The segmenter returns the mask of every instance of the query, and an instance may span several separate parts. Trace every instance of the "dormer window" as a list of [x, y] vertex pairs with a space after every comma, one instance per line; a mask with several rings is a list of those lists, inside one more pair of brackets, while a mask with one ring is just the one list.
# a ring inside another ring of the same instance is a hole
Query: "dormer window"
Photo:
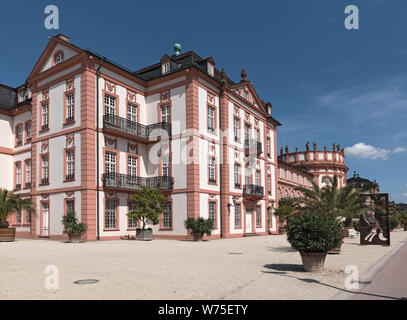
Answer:
[[25, 101], [27, 98], [27, 91], [28, 90], [25, 89], [21, 90], [19, 94], [20, 96], [20, 102], [23, 101]]
[[213, 77], [214, 75], [214, 65], [209, 62], [207, 64], [207, 71], [209, 75]]
[[170, 72], [170, 63], [168, 62], [169, 63], [164, 63], [162, 66], [162, 74], [165, 74]]

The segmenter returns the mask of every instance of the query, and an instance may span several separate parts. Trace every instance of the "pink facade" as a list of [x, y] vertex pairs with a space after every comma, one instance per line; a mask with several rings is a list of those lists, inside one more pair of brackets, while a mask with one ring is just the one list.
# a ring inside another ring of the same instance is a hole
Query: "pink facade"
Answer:
[[51, 39], [24, 84], [17, 88], [1, 86], [0, 117], [0, 162], [6, 170], [0, 173], [1, 187], [12, 189], [36, 203], [36, 215], [20, 211], [9, 220], [20, 236], [43, 237], [63, 240], [67, 237], [60, 222], [63, 215], [73, 210], [80, 220], [88, 225], [87, 240], [115, 239], [134, 234], [138, 224], [126, 217], [130, 209], [129, 196], [145, 184], [162, 191], [168, 201], [159, 225], [153, 227], [155, 237], [186, 239], [190, 236], [182, 224], [187, 217], [204, 217], [213, 219], [217, 228], [211, 237], [240, 237], [245, 235], [278, 233], [277, 222], [273, 214], [277, 201], [277, 128], [280, 124], [272, 116], [271, 104], [260, 99], [244, 71], [238, 83], [228, 78], [224, 70], [218, 71], [212, 58], [203, 59], [193, 52], [170, 56], [166, 55], [157, 64], [132, 72], [102, 57], [71, 44], [66, 36], [59, 35]]

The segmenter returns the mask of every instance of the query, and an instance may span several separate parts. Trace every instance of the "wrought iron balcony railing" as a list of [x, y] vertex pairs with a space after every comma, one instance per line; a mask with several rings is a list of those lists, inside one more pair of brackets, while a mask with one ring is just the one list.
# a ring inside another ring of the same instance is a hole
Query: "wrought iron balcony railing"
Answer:
[[170, 176], [144, 177], [135, 176], [123, 174], [113, 173], [104, 173], [103, 176], [103, 186], [106, 188], [115, 188], [133, 190], [137, 190], [141, 189], [141, 186], [147, 186], [154, 189], [163, 190], [172, 190], [173, 186], [173, 178]]
[[105, 115], [103, 118], [103, 129], [113, 129], [136, 136], [144, 139], [148, 139], [151, 137], [156, 137], [164, 135], [163, 129], [170, 137], [171, 135], [171, 124], [167, 122], [162, 122], [150, 125], [145, 125], [114, 115]]
[[263, 197], [264, 195], [264, 187], [262, 186], [250, 184], [247, 184], [243, 186], [243, 194], [247, 196]]
[[247, 150], [250, 152], [256, 152], [254, 153], [261, 154], [262, 152], [262, 143], [254, 139], [246, 139], [244, 145], [245, 150]]

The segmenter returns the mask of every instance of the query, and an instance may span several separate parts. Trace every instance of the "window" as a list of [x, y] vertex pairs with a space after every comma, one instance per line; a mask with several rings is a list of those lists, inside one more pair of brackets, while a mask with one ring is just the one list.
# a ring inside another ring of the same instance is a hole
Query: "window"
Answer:
[[29, 120], [26, 124], [26, 142], [29, 143], [31, 142], [32, 138], [32, 122], [30, 121]]
[[256, 206], [255, 210], [256, 212], [256, 227], [259, 228], [261, 227], [261, 213], [260, 206]]
[[41, 129], [44, 130], [49, 128], [49, 106], [48, 102], [46, 102], [42, 104], [42, 117], [41, 122], [42, 120]]
[[74, 150], [70, 150], [66, 151], [66, 162], [67, 160], [66, 167], [66, 180], [73, 180], [75, 176], [75, 154]]
[[64, 55], [63, 53], [59, 53], [55, 58], [55, 65], [60, 63], [64, 61]]
[[16, 189], [20, 189], [22, 185], [22, 173], [21, 162], [17, 162], [19, 163], [16, 163], [16, 183], [15, 187]]
[[255, 185], [259, 186], [261, 185], [260, 178], [260, 171], [256, 170], [255, 175]]
[[170, 63], [166, 63], [162, 65], [162, 74], [166, 74], [166, 73], [170, 72]]
[[207, 70], [209, 75], [214, 76], [214, 66], [212, 64], [208, 62], [207, 65]]
[[19, 92], [20, 102], [24, 101], [26, 100], [28, 96], [27, 91], [28, 90], [24, 89]]
[[22, 213], [21, 209], [18, 209], [17, 212], [16, 216], [16, 220], [17, 224], [21, 224], [22, 222]]
[[106, 173], [116, 173], [116, 153], [110, 152], [106, 152], [105, 155], [105, 167]]
[[138, 118], [137, 113], [137, 105], [131, 104], [133, 103], [128, 103], [127, 110], [127, 119], [134, 122], [137, 122]]
[[105, 207], [105, 229], [116, 229], [116, 208], [117, 204], [116, 200], [106, 200]]
[[213, 157], [209, 157], [209, 162], [208, 166], [209, 170], [209, 182], [212, 183], [216, 183], [215, 170], [215, 158]]
[[66, 123], [73, 122], [74, 120], [74, 93], [70, 93], [66, 95]]
[[170, 121], [170, 107], [167, 103], [167, 105], [162, 105], [161, 108], [161, 122], [164, 122], [169, 123]]
[[268, 187], [268, 194], [271, 195], [272, 191], [271, 176], [272, 175], [268, 175], [267, 179]]
[[235, 228], [240, 228], [241, 226], [241, 208], [240, 204], [235, 204]]
[[31, 209], [27, 209], [26, 212], [26, 222], [27, 224], [31, 224]]
[[271, 149], [270, 142], [270, 138], [267, 138], [267, 154], [269, 158], [271, 154], [271, 152], [270, 147]]
[[234, 141], [237, 142], [239, 141], [240, 122], [241, 121], [237, 118], [234, 118]]
[[112, 96], [106, 94], [105, 97], [105, 115], [115, 115], [116, 113], [116, 98]]
[[[128, 228], [131, 229], [136, 229], [138, 227], [137, 222], [137, 220], [133, 217], [128, 217]], [[129, 201], [128, 205], [128, 209], [129, 213], [133, 211], [134, 207], [133, 202], [131, 201]]]
[[42, 169], [41, 167], [42, 172], [42, 176], [41, 183], [44, 184], [49, 182], [49, 159], [48, 155], [43, 155], [42, 157], [41, 155]]
[[210, 201], [209, 204], [209, 219], [213, 221], [214, 225], [216, 221], [216, 202], [212, 201]]
[[75, 212], [74, 201], [75, 200], [66, 200], [66, 211], [67, 213], [71, 212]]
[[241, 186], [240, 183], [241, 185], [240, 178], [240, 166], [239, 164], [235, 164], [234, 167], [234, 175], [235, 187], [239, 187]]
[[31, 160], [27, 160], [26, 163], [26, 168], [25, 166], [26, 172], [25, 171], [26, 178], [26, 182], [25, 180], [26, 186], [27, 187], [31, 187], [31, 178], [32, 164]]
[[215, 128], [215, 109], [212, 107], [208, 107], [207, 113], [208, 111], [207, 117], [208, 131], [210, 132], [214, 132]]
[[23, 143], [23, 126], [24, 125], [20, 124], [16, 126], [16, 144], [17, 146], [21, 146]]
[[172, 220], [171, 207], [172, 203], [169, 201], [167, 201], [164, 206], [163, 211], [163, 215], [162, 224], [163, 228], [172, 228]]
[[127, 162], [128, 168], [128, 175], [133, 176], [138, 176], [138, 158], [134, 156], [128, 156], [128, 164]]
[[250, 138], [250, 125], [246, 124], [245, 125], [244, 131], [245, 139], [245, 140], [249, 140]]
[[168, 156], [166, 156], [162, 158], [162, 175], [165, 176], [169, 176], [171, 175], [170, 168], [170, 157]]
[[251, 184], [250, 179], [251, 181], [250, 176], [250, 169], [251, 168], [247, 167], [245, 169], [245, 183], [246, 185], [250, 185]]
[[259, 136], [260, 136], [259, 131], [257, 128], [255, 131], [255, 139], [256, 141], [260, 141]]

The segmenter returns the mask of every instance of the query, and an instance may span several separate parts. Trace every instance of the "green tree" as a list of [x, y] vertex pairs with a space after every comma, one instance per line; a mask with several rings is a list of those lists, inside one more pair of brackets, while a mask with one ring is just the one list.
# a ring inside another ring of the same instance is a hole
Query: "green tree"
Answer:
[[147, 224], [151, 224], [155, 225], [160, 222], [160, 215], [163, 211], [163, 208], [165, 204], [165, 197], [159, 190], [150, 188], [146, 186], [141, 186], [141, 190], [131, 196], [131, 201], [133, 205], [133, 211], [127, 214], [129, 217], [142, 222], [142, 228], [144, 231]]
[[366, 196], [362, 194], [377, 186], [374, 184], [367, 185], [359, 189], [354, 188], [353, 184], [349, 184], [341, 188], [338, 187], [338, 179], [335, 175], [329, 185], [328, 183], [325, 187], [321, 188], [312, 180], [312, 188], [309, 189], [304, 187], [295, 187], [295, 190], [302, 192], [304, 195], [304, 205], [299, 207], [300, 210], [311, 209], [324, 215], [339, 218], [344, 218], [346, 227], [351, 226], [352, 218], [362, 216], [374, 210], [374, 206], [366, 202]]
[[35, 213], [34, 204], [31, 200], [27, 199], [22, 199], [20, 195], [6, 189], [0, 188], [0, 225], [8, 227], [7, 219], [12, 215], [18, 211], [18, 210], [25, 209], [31, 210], [31, 214]]

